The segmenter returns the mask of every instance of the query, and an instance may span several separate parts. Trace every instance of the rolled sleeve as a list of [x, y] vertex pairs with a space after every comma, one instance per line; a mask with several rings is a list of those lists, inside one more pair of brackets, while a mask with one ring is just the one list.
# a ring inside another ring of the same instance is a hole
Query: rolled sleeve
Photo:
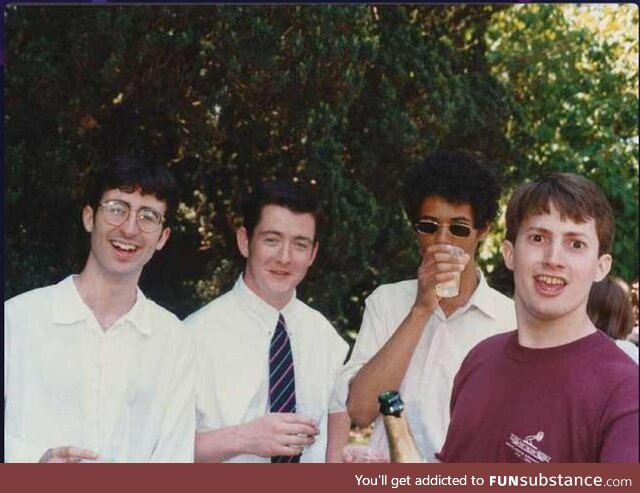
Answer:
[[385, 324], [380, 314], [379, 303], [379, 297], [375, 291], [365, 302], [365, 309], [361, 326], [349, 361], [344, 365], [337, 379], [336, 386], [336, 395], [344, 399], [344, 409], [346, 409], [346, 401], [348, 397], [350, 384], [360, 370], [380, 349], [390, 336], [385, 329], [388, 324]]
[[332, 344], [330, 353], [333, 357], [332, 376], [334, 383], [329, 400], [328, 409], [328, 413], [341, 412], [346, 411], [346, 400], [347, 394], [344, 387], [341, 383], [341, 373], [349, 348], [347, 343], [340, 337], [336, 334]]

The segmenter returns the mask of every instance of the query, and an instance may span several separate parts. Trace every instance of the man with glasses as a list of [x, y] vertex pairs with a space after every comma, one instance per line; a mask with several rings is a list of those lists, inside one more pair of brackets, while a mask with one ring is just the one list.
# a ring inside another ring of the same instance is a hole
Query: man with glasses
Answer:
[[[339, 379], [342, 395], [348, 395], [347, 406], [351, 419], [362, 428], [375, 421], [369, 447], [383, 452], [387, 450], [386, 436], [378, 412], [378, 395], [385, 390], [399, 389], [406, 406], [406, 414], [417, 445], [423, 457], [431, 457], [442, 447], [449, 422], [449, 404], [454, 376], [467, 352], [480, 341], [492, 335], [515, 329], [515, 314], [512, 300], [489, 287], [475, 260], [478, 245], [487, 235], [498, 208], [499, 188], [494, 177], [470, 153], [458, 152], [436, 152], [412, 169], [406, 178], [403, 192], [405, 209], [415, 231], [422, 257], [416, 279], [380, 286], [367, 299], [361, 327], [350, 361], [345, 366]], [[453, 280], [460, 275], [458, 295], [447, 297], [436, 286]], [[349, 448], [345, 453], [345, 461], [359, 461], [359, 453]]]
[[145, 297], [137, 286], [143, 267], [166, 243], [171, 233], [167, 223], [176, 209], [176, 181], [165, 168], [145, 164], [130, 156], [120, 156], [107, 165], [98, 167], [89, 177], [82, 217], [84, 227], [90, 235], [90, 251], [84, 269], [56, 284], [24, 293], [5, 302], [5, 395], [5, 460], [9, 462], [69, 462], [92, 461], [119, 462], [193, 462], [195, 421], [195, 359], [193, 346], [187, 330], [175, 316]]

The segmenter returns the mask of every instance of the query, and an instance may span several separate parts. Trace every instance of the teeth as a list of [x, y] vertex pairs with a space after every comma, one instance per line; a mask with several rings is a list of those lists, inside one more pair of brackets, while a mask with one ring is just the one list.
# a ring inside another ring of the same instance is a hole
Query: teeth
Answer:
[[544, 283], [554, 285], [563, 285], [567, 283], [563, 280], [563, 279], [551, 276], [541, 275], [536, 277], [536, 279]]
[[112, 241], [112, 244], [116, 247], [123, 250], [128, 251], [134, 251], [137, 247], [134, 245], [132, 245], [116, 241]]

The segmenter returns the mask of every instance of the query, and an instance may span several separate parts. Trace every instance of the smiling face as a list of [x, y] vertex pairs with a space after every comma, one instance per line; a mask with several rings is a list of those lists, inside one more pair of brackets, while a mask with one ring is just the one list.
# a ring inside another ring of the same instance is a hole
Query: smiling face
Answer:
[[262, 208], [259, 222], [254, 229], [252, 237], [248, 237], [247, 231], [243, 226], [237, 230], [237, 241], [240, 252], [247, 260], [244, 275], [244, 281], [251, 290], [279, 311], [290, 301], [298, 284], [303, 280], [317, 253], [318, 245], [315, 241], [315, 219], [311, 213], [295, 213], [284, 207], [275, 205], [267, 205]]
[[164, 216], [166, 209], [166, 204], [152, 195], [143, 195], [138, 191], [130, 193], [115, 189], [106, 191], [102, 196], [101, 203], [111, 200], [120, 200], [128, 203], [131, 207], [131, 212], [126, 220], [119, 226], [113, 226], [107, 222], [104, 211], [100, 206], [96, 212], [88, 205], [83, 210], [83, 223], [85, 228], [91, 235], [91, 249], [87, 265], [89, 271], [104, 277], [120, 281], [131, 281], [137, 283], [144, 266], [152, 257], [156, 250], [162, 249], [170, 234], [169, 228], [161, 228], [152, 233], [146, 233], [140, 230], [136, 222], [135, 211], [143, 207], [152, 209]]
[[526, 217], [521, 224], [514, 244], [505, 240], [503, 247], [503, 254], [506, 266], [514, 272], [516, 306], [519, 317], [524, 317], [523, 322], [561, 322], [568, 327], [581, 327], [585, 320], [588, 296], [592, 284], [604, 278], [609, 272], [611, 265], [611, 256], [607, 254], [598, 256], [599, 243], [594, 219], [590, 218], [585, 222], [577, 223], [567, 217], [562, 218], [552, 202], [549, 206], [550, 212]]

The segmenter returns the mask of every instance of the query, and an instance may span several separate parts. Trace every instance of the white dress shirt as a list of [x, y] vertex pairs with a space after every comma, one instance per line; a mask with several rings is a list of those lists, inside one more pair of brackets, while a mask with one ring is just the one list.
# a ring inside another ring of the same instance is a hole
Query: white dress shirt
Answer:
[[105, 461], [124, 462], [193, 462], [195, 419], [195, 357], [192, 341], [186, 328], [174, 315], [149, 300], [138, 290], [135, 305], [106, 332], [100, 326], [91, 310], [86, 306], [76, 288], [72, 275], [57, 284], [26, 292], [5, 302], [4, 376], [5, 392], [5, 461], [10, 462], [37, 462], [48, 448], [73, 445], [100, 453]]
[[[478, 286], [466, 304], [458, 309], [448, 319], [439, 306], [428, 320], [417, 345], [402, 383], [399, 390], [405, 405], [405, 413], [417, 446], [424, 458], [430, 460], [439, 451], [444, 442], [450, 418], [449, 406], [454, 378], [467, 352], [483, 339], [498, 333], [516, 329], [515, 309], [513, 301], [487, 285], [482, 273], [477, 270]], [[379, 286], [367, 299], [362, 324], [350, 359], [339, 376], [339, 395], [346, 399], [349, 384], [361, 368], [382, 348], [406, 317], [415, 301], [417, 290], [417, 279]], [[380, 416], [375, 421], [369, 446], [388, 452], [386, 435]]]
[[[196, 388], [197, 430], [202, 431], [246, 423], [266, 415], [269, 411], [268, 395], [269, 389], [269, 351], [271, 339], [276, 327], [279, 313], [283, 315], [291, 345], [294, 364], [297, 413], [314, 419], [320, 431], [313, 444], [304, 450], [300, 462], [324, 462], [327, 443], [327, 413], [345, 411], [343, 399], [338, 400], [334, 393], [336, 379], [347, 355], [348, 346], [324, 316], [295, 297], [279, 312], [251, 291], [240, 276], [233, 289], [206, 305], [186, 319], [185, 323], [193, 329], [198, 367], [198, 375]], [[270, 462], [270, 458], [265, 458], [249, 454], [241, 454], [226, 462]]]

